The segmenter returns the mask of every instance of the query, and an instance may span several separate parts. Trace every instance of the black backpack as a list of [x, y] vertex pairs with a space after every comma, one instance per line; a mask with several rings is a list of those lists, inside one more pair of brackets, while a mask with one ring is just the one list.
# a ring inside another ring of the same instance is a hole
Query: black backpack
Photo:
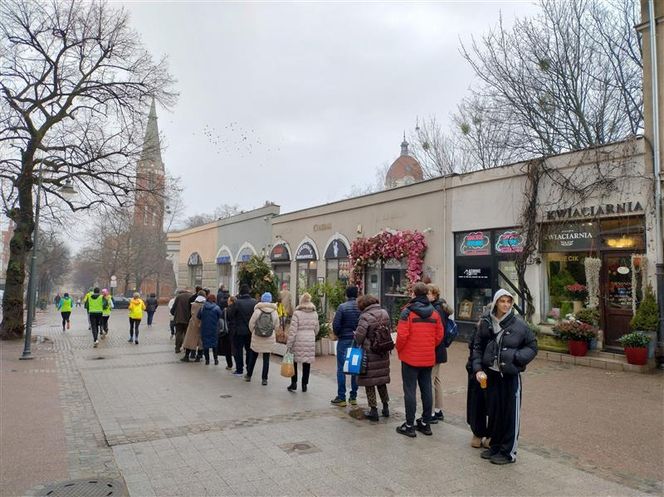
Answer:
[[260, 313], [261, 313], [257, 319], [254, 325], [254, 332], [257, 336], [262, 337], [268, 337], [272, 335], [274, 331], [274, 324], [272, 319], [272, 315], [271, 311], [266, 312], [261, 310]]
[[389, 324], [381, 320], [373, 331], [371, 335], [369, 349], [372, 353], [383, 355], [388, 353], [394, 349], [394, 343], [391, 336], [391, 330]]

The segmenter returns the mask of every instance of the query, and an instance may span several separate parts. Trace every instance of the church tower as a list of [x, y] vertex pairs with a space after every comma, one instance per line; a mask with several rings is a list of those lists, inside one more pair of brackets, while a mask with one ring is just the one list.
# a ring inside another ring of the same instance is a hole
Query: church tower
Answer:
[[142, 228], [152, 228], [159, 231], [163, 230], [164, 211], [165, 201], [164, 197], [165, 179], [165, 167], [162, 159], [155, 101], [153, 97], [151, 104], [146, 130], [143, 148], [136, 170], [136, 193], [134, 211], [134, 226]]

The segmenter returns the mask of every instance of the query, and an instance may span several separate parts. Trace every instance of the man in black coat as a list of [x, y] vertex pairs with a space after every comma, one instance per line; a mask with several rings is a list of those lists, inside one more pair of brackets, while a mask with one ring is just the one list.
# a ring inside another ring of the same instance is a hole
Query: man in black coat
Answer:
[[219, 306], [222, 311], [228, 306], [228, 302], [229, 294], [228, 290], [226, 290], [225, 285], [221, 284], [217, 293], [216, 301], [218, 306]]
[[250, 346], [251, 340], [251, 331], [249, 328], [249, 323], [255, 307], [258, 302], [250, 296], [250, 290], [248, 285], [242, 283], [236, 302], [227, 310], [229, 318], [234, 324], [234, 334], [233, 338], [235, 353], [236, 370], [233, 376], [243, 376], [244, 364], [244, 357], [248, 361], [251, 354]]
[[191, 315], [191, 305], [190, 301], [192, 294], [184, 288], [178, 291], [173, 304], [169, 312], [172, 314], [175, 327], [175, 352], [180, 354], [181, 348]]

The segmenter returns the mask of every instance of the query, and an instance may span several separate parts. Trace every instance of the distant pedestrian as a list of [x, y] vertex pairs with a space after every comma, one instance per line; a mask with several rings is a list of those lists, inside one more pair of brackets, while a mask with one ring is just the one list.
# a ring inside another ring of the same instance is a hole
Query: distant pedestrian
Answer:
[[151, 293], [146, 301], [147, 323], [148, 327], [152, 327], [153, 317], [158, 307], [158, 300], [155, 293]]
[[[349, 286], [346, 290], [347, 302], [340, 304], [336, 311], [332, 325], [333, 331], [338, 338], [337, 347], [337, 383], [338, 387], [337, 396], [331, 400], [331, 404], [341, 407], [346, 407], [346, 376], [343, 371], [343, 365], [347, 351], [352, 345], [360, 314], [357, 304], [358, 288], [355, 286]], [[351, 375], [351, 389], [349, 399], [351, 405], [357, 405], [357, 399], [356, 401], [358, 387], [356, 375]]]
[[202, 355], [197, 355], [196, 353], [198, 349], [202, 349], [201, 332], [201, 322], [198, 316], [198, 312], [206, 301], [204, 290], [199, 290], [199, 291], [191, 305], [189, 322], [187, 328], [183, 343], [182, 345], [185, 351], [184, 356], [181, 360], [183, 362], [190, 362], [190, 360], [195, 359], [195, 362], [200, 362]]
[[219, 321], [222, 315], [220, 308], [216, 304], [216, 296], [213, 294], [209, 294], [206, 301], [198, 312], [197, 316], [201, 323], [201, 338], [203, 354], [205, 358], [205, 364], [210, 365], [210, 358], [209, 353], [212, 348], [215, 365], [219, 365], [217, 348], [218, 346]]
[[279, 321], [276, 304], [272, 303], [272, 296], [270, 292], [266, 292], [261, 295], [261, 301], [257, 303], [249, 322], [249, 328], [252, 332], [252, 336], [250, 345], [252, 353], [249, 363], [247, 365], [247, 373], [245, 376], [245, 381], [250, 381], [259, 355], [262, 355], [262, 384], [267, 386], [271, 353], [275, 343], [275, 333], [279, 325]]
[[168, 305], [169, 314], [169, 318], [170, 340], [174, 339], [176, 333], [175, 322], [173, 314], [173, 309], [175, 301], [175, 297], [174, 297], [169, 300]]
[[481, 457], [499, 465], [515, 462], [518, 444], [522, 390], [521, 389], [521, 372], [525, 371], [526, 367], [537, 355], [537, 340], [528, 326], [521, 318], [516, 316], [512, 307], [514, 300], [512, 295], [504, 289], [499, 289], [494, 295], [490, 311], [482, 316], [473, 341], [472, 360], [472, 369], [478, 383], [486, 382], [487, 392], [490, 439], [490, 447], [482, 452]]
[[225, 358], [226, 362], [226, 370], [231, 371], [233, 368], [233, 346], [234, 326], [229, 315], [229, 307], [235, 303], [235, 297], [229, 296], [226, 304], [226, 308], [222, 310], [222, 315], [219, 340], [219, 354]]
[[70, 330], [70, 318], [72, 310], [72, 299], [66, 291], [63, 296], [59, 301], [57, 305], [59, 311], [60, 311], [62, 319], [62, 329], [64, 333], [65, 327]]
[[216, 302], [219, 307], [223, 312], [228, 306], [228, 300], [230, 295], [224, 284], [220, 284], [219, 287], [216, 298]]
[[[406, 416], [406, 421], [396, 429], [398, 433], [411, 437], [416, 437], [415, 429], [426, 435], [432, 435], [430, 424], [432, 408], [432, 395], [431, 374], [432, 368], [435, 364], [435, 349], [443, 338], [443, 326], [439, 315], [428, 300], [428, 288], [425, 283], [419, 282], [413, 286], [413, 297], [401, 312], [397, 328], [397, 338], [396, 347], [402, 367], [402, 378]], [[423, 411], [420, 419], [415, 420], [417, 404], [416, 392], [419, 385]]]
[[59, 292], [55, 295], [54, 300], [54, 304], [57, 310], [58, 308], [59, 310], [59, 305], [61, 298]]
[[244, 368], [245, 360], [248, 365], [252, 353], [250, 348], [251, 340], [251, 332], [249, 326], [249, 322], [254, 311], [257, 301], [250, 296], [250, 287], [246, 284], [240, 285], [240, 292], [234, 304], [230, 306], [228, 315], [233, 323], [234, 329], [234, 339], [233, 343], [235, 351], [235, 358], [236, 370], [233, 376], [242, 377]]
[[180, 353], [181, 351], [182, 345], [187, 329], [191, 314], [191, 299], [192, 295], [187, 289], [182, 289], [177, 292], [171, 311], [175, 325], [175, 353]]
[[93, 337], [94, 347], [96, 348], [99, 342], [98, 337], [102, 321], [102, 317], [104, 304], [104, 300], [100, 292], [99, 288], [94, 288], [91, 294], [89, 294], [86, 303]]
[[89, 332], [92, 328], [92, 326], [91, 319], [89, 314], [88, 305], [88, 300], [90, 296], [93, 292], [93, 288], [90, 288], [88, 292], [84, 295], [83, 300], [83, 306], [85, 307], [87, 314], [89, 327], [88, 328]]
[[109, 327], [109, 321], [111, 314], [111, 312], [114, 307], [113, 300], [107, 289], [102, 289], [102, 296], [104, 299], [104, 304], [102, 314], [102, 326], [101, 337], [104, 338], [108, 335]]
[[76, 307], [81, 307], [81, 298], [77, 298], [76, 303]]
[[135, 345], [139, 345], [139, 328], [146, 306], [145, 302], [140, 298], [140, 294], [137, 292], [133, 292], [133, 297], [130, 301], [128, 306], [130, 329], [129, 343], [133, 341]]
[[378, 353], [372, 350], [372, 344], [376, 338], [376, 334], [381, 330], [391, 331], [390, 318], [386, 310], [380, 306], [377, 298], [372, 295], [363, 295], [358, 298], [357, 302], [358, 308], [361, 312], [357, 328], [355, 332], [355, 343], [363, 349], [363, 353], [366, 354], [366, 373], [358, 376], [358, 385], [365, 387], [369, 409], [364, 415], [371, 421], [378, 421], [376, 390], [378, 391], [382, 404], [382, 413], [383, 417], [389, 417], [389, 398], [387, 386], [390, 381], [390, 352]]
[[[432, 369], [432, 381], [433, 395], [434, 411], [431, 418], [431, 423], [434, 424], [444, 420], [443, 405], [443, 391], [440, 365], [447, 362], [447, 348], [443, 339], [436, 348], [436, 362]], [[427, 296], [432, 305], [439, 315], [444, 329], [448, 319], [454, 312], [444, 299], [440, 299], [440, 291], [439, 287], [433, 284], [428, 284], [428, 292]]]
[[198, 286], [195, 286], [193, 294], [190, 294], [189, 302], [190, 304], [194, 302], [198, 296], [200, 291], [204, 290], [203, 289], [201, 286], [197, 285]]
[[287, 350], [293, 354], [294, 375], [291, 378], [291, 382], [287, 389], [291, 392], [295, 392], [297, 388], [298, 362], [302, 367], [302, 371], [301, 386], [302, 392], [307, 392], [311, 365], [315, 360], [315, 344], [316, 336], [319, 331], [319, 320], [317, 311], [315, 306], [311, 301], [311, 294], [305, 293], [300, 296], [300, 301], [293, 314], [289, 329], [287, 344]]
[[291, 320], [293, 313], [292, 301], [292, 297], [288, 287], [288, 283], [282, 283], [278, 301], [282, 309], [280, 317], [280, 321], [282, 329], [285, 333], [287, 327]]

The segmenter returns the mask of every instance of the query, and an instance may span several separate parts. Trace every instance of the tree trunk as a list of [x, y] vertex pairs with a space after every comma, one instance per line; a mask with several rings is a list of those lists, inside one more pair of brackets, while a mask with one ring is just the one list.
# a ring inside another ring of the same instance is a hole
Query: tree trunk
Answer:
[[19, 199], [19, 208], [11, 211], [9, 216], [15, 223], [15, 228], [10, 244], [10, 253], [7, 268], [5, 290], [2, 304], [3, 318], [0, 324], [0, 339], [5, 340], [20, 339], [24, 334], [24, 287], [26, 272], [26, 263], [29, 252], [32, 248], [32, 236], [34, 227], [32, 189], [32, 176], [28, 174], [18, 185]]

